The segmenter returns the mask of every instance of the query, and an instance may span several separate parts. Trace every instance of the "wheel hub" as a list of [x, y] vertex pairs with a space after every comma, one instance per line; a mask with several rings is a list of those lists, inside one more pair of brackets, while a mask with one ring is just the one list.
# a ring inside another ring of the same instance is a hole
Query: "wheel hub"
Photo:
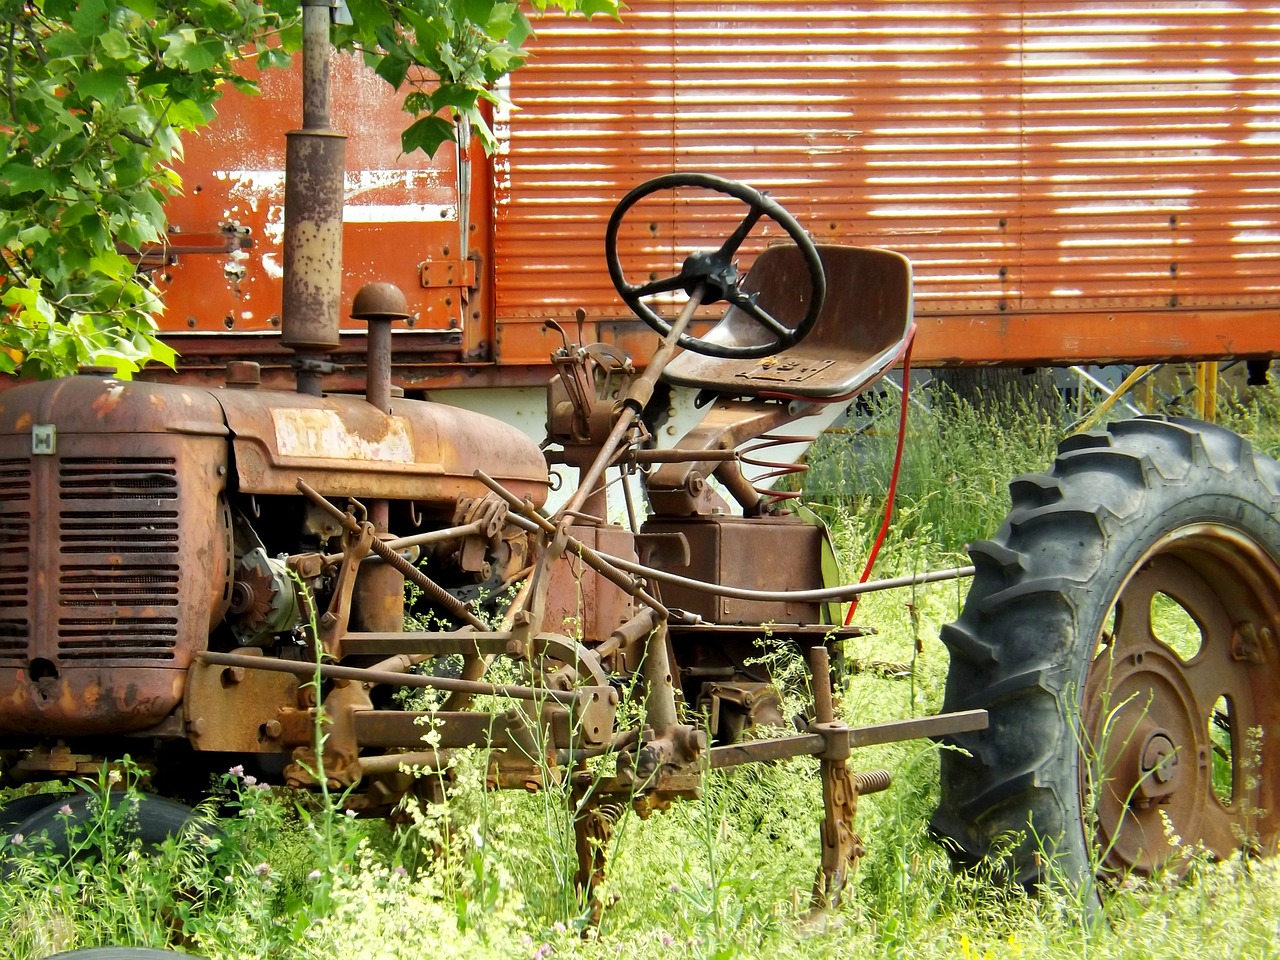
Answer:
[[1100, 638], [1099, 652], [1089, 667], [1082, 700], [1082, 800], [1087, 812], [1092, 805], [1104, 865], [1110, 870], [1148, 872], [1178, 860], [1189, 846], [1221, 858], [1240, 848], [1241, 838], [1275, 835], [1277, 819], [1256, 785], [1269, 782], [1273, 758], [1267, 744], [1248, 746], [1248, 730], [1275, 731], [1280, 711], [1273, 694], [1276, 652], [1272, 643], [1241, 641], [1262, 634], [1241, 626], [1274, 621], [1280, 588], [1280, 571], [1252, 540], [1221, 525], [1201, 524], [1176, 530], [1158, 542], [1136, 566], [1116, 597], [1113, 627]]

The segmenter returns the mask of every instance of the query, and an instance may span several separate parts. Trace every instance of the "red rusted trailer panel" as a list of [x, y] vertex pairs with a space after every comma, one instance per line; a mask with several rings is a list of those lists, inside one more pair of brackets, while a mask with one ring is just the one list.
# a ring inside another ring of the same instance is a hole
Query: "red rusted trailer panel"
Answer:
[[[394, 98], [350, 60], [338, 69], [335, 115], [350, 137], [346, 214], [347, 296], [368, 279], [391, 279], [406, 289], [418, 318], [399, 333], [397, 376], [409, 386], [537, 383], [559, 338], [542, 324], [585, 310], [592, 335], [645, 357], [654, 340], [617, 299], [604, 269], [602, 238], [608, 213], [628, 188], [660, 172], [705, 170], [766, 188], [822, 241], [888, 247], [909, 255], [915, 267], [918, 362], [1032, 364], [1270, 356], [1280, 343], [1280, 42], [1266, 9], [1233, 3], [957, 2], [840, 5], [781, 0], [635, 0], [620, 23], [549, 16], [540, 21], [534, 58], [511, 78], [512, 112], [495, 117], [504, 145], [492, 164], [472, 149], [461, 190], [455, 153], [446, 147], [434, 161], [399, 156], [397, 135], [405, 119]], [[259, 99], [226, 98], [218, 126], [187, 147], [187, 196], [171, 205], [183, 234], [214, 237], [225, 224], [251, 228], [253, 247], [244, 256], [181, 254], [169, 268], [167, 327], [189, 368], [214, 370], [226, 356], [273, 355], [263, 340], [278, 312], [279, 171], [283, 168], [283, 131], [297, 125], [291, 77], [274, 76]], [[716, 205], [686, 202], [659, 209], [621, 244], [629, 273], [669, 275], [687, 252], [719, 232]], [[352, 323], [348, 351], [357, 383], [361, 335]]]

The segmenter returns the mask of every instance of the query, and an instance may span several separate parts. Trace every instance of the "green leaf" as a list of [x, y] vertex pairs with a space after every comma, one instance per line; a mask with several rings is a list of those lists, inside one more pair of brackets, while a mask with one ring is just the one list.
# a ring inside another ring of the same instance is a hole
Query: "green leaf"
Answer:
[[515, 3], [497, 3], [493, 5], [487, 20], [479, 21], [484, 27], [485, 33], [494, 39], [501, 40], [506, 39], [511, 32], [518, 27], [520, 18], [518, 7]]
[[128, 93], [127, 76], [124, 71], [115, 69], [102, 69], [80, 75], [75, 81], [75, 89], [81, 99], [97, 101], [109, 107], [117, 107], [123, 104]]
[[130, 58], [134, 51], [123, 33], [115, 29], [109, 29], [97, 37], [98, 45], [106, 57], [113, 60], [125, 60]]
[[398, 90], [404, 82], [411, 64], [406, 56], [387, 54], [374, 66], [375, 73], [389, 83], [394, 89]]
[[434, 113], [439, 112], [448, 106], [460, 110], [467, 110], [475, 105], [478, 97], [478, 91], [459, 84], [443, 83], [430, 97], [430, 112]]
[[288, 69], [292, 64], [292, 56], [287, 52], [277, 47], [268, 47], [261, 50], [257, 56], [257, 68], [261, 71], [272, 69]]
[[172, 369], [176, 367], [176, 362], [178, 355], [177, 351], [163, 342], [153, 337], [147, 337], [150, 359], [165, 365]]
[[442, 144], [453, 140], [454, 127], [439, 116], [428, 116], [419, 119], [403, 132], [401, 137], [403, 153], [410, 154], [416, 150], [421, 150], [430, 158]]
[[18, 232], [17, 238], [23, 246], [36, 246], [44, 244], [50, 239], [52, 235], [49, 229], [41, 225], [36, 224]]
[[94, 205], [86, 202], [71, 203], [64, 208], [58, 218], [58, 223], [61, 228], [65, 229], [75, 225], [88, 216], [94, 215], [96, 211]]
[[618, 0], [581, 0], [581, 12], [588, 18], [598, 15], [604, 15], [616, 19], [620, 19], [620, 5]]
[[367, 36], [372, 36], [373, 32], [377, 27], [393, 23], [393, 19], [389, 5], [378, 0], [347, 0], [347, 6], [355, 27], [361, 33]]
[[55, 187], [55, 180], [46, 169], [37, 168], [16, 158], [0, 166], [0, 183], [8, 188], [6, 192], [13, 195], [31, 192], [46, 193]]
[[216, 61], [216, 52], [198, 40], [197, 32], [190, 26], [165, 34], [162, 40], [167, 44], [162, 57], [164, 64], [192, 73], [200, 72], [210, 69]]
[[[496, 4], [494, 0], [463, 0], [461, 7], [464, 16], [471, 22], [478, 25], [484, 25], [489, 21]], [[501, 4], [507, 6], [514, 6], [514, 4]]]
[[532, 25], [522, 10], [516, 9], [512, 25], [505, 38], [508, 45], [514, 48], [521, 48], [524, 44], [533, 34]]

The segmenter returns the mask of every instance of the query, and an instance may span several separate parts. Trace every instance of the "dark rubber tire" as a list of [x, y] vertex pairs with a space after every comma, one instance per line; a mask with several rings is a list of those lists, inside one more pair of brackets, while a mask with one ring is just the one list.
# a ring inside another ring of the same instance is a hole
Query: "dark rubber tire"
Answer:
[[56, 800], [60, 804], [65, 801], [65, 795], [44, 793], [46, 794], [32, 794], [17, 797], [0, 806], [0, 833], [11, 833], [13, 828], [17, 826], [33, 814], [47, 807]]
[[[1004, 868], [1010, 879], [1025, 885], [1052, 880], [1082, 889], [1091, 886], [1098, 856], [1083, 798], [1090, 769], [1082, 766], [1080, 717], [1099, 710], [1081, 699], [1101, 642], [1114, 646], [1121, 627], [1107, 618], [1140, 575], [1149, 575], [1151, 558], [1166, 548], [1181, 571], [1202, 563], [1196, 583], [1212, 582], [1209, 603], [1230, 608], [1236, 588], [1230, 574], [1261, 569], [1249, 599], [1261, 610], [1280, 608], [1276, 577], [1280, 565], [1280, 466], [1230, 431], [1196, 421], [1138, 418], [1064, 440], [1051, 470], [1012, 481], [1012, 511], [994, 538], [969, 547], [977, 572], [959, 620], [941, 631], [951, 657], [943, 710], [989, 710], [990, 728], [945, 739], [969, 754], [944, 749], [941, 754], [941, 798], [931, 826], [959, 866], [972, 867], [985, 860]], [[1240, 692], [1243, 710], [1266, 712], [1275, 688], [1262, 685], [1278, 657], [1271, 649], [1272, 662]], [[1276, 797], [1279, 786], [1274, 743], [1262, 758], [1261, 798]], [[1204, 538], [1187, 564], [1178, 554], [1185, 536]], [[1276, 827], [1268, 823], [1257, 846], [1274, 850]], [[1215, 802], [1206, 788], [1189, 800], [1208, 809]], [[1139, 595], [1147, 605], [1147, 631], [1151, 631], [1150, 590]], [[1117, 818], [1117, 832], [1131, 822], [1127, 810]], [[1218, 570], [1218, 543], [1227, 559]], [[1267, 729], [1267, 736], [1280, 740], [1280, 729]]]
[[[85, 794], [77, 794], [69, 797], [50, 797], [51, 801], [35, 810], [11, 829], [13, 833], [34, 837], [47, 832], [51, 851], [65, 857], [72, 852], [67, 828], [92, 821], [98, 798]], [[193, 819], [191, 808], [166, 798], [148, 794], [138, 794], [136, 821], [129, 826], [126, 837], [141, 841], [143, 849], [154, 850], [167, 839], [186, 829], [207, 830], [208, 825]], [[119, 802], [123, 797], [113, 796], [113, 802]]]

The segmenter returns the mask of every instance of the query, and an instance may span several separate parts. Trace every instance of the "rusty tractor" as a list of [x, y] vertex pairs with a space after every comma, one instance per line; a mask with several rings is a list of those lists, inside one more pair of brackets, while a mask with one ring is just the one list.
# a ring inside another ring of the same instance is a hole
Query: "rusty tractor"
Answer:
[[[662, 339], [643, 371], [615, 347], [563, 341], [547, 391], [547, 442], [540, 446], [503, 421], [398, 395], [391, 378], [391, 324], [407, 315], [403, 295], [386, 283], [361, 289], [350, 312], [369, 326], [368, 386], [363, 396], [324, 393], [337, 336], [337, 249], [320, 247], [341, 214], [341, 140], [329, 128], [323, 100], [324, 57], [309, 57], [304, 129], [290, 134], [283, 342], [295, 352], [296, 393], [264, 389], [251, 362], [229, 365], [223, 387], [119, 381], [99, 371], [0, 392], [0, 774], [8, 784], [90, 775], [126, 751], [154, 770], [155, 782], [179, 793], [210, 770], [240, 763], [272, 781], [347, 790], [352, 807], [387, 814], [460, 748], [484, 747], [493, 788], [535, 789], [552, 777], [577, 791], [579, 884], [590, 889], [603, 870], [602, 845], [618, 809], [650, 810], [699, 793], [706, 770], [804, 755], [819, 756], [824, 797], [818, 900], [834, 898], [861, 849], [854, 822], [858, 796], [888, 785], [887, 774], [851, 770], [851, 748], [910, 737], [939, 737], [967, 748], [944, 753], [942, 805], [933, 822], [963, 863], [982, 858], [1012, 832], [1029, 835], [1010, 855], [1019, 880], [1042, 873], [1044, 848], [1082, 879], [1090, 868], [1092, 797], [1108, 865], [1146, 870], [1165, 858], [1161, 814], [1214, 852], [1276, 844], [1278, 702], [1272, 693], [1280, 599], [1280, 468], [1222, 429], [1184, 422], [1140, 419], [1068, 440], [1051, 472], [1014, 481], [1014, 512], [993, 541], [973, 547], [977, 578], [961, 619], [944, 633], [953, 661], [944, 714], [853, 729], [836, 717], [830, 677], [844, 640], [860, 629], [843, 623], [836, 605], [883, 584], [828, 583], [826, 531], [793, 500], [750, 477], [748, 452], [796, 420], [846, 405], [901, 360], [912, 330], [910, 262], [886, 250], [817, 244], [782, 206], [746, 185], [703, 174], [666, 175], [636, 188], [613, 211], [604, 244], [618, 294]], [[706, 191], [741, 205], [720, 241], [665, 277], [628, 278], [616, 241], [644, 199], [673, 191]], [[776, 682], [753, 655], [760, 628], [809, 655], [814, 703], [801, 732], [761, 739], [744, 733], [783, 722]], [[656, 395], [672, 384], [697, 391], [702, 419], [670, 449], [654, 446]], [[1182, 654], [1159, 639], [1151, 610], [1162, 595], [1187, 609], [1203, 639]], [[747, 235], [762, 222], [782, 237], [741, 274], [735, 261]], [[577, 488], [550, 509], [550, 462], [578, 469]], [[305, 7], [309, 49], [327, 48], [327, 6]], [[431, 694], [422, 710], [397, 707], [389, 694], [408, 687]], [[709, 331], [694, 333], [701, 306], [728, 304]], [[405, 582], [414, 590], [416, 629], [405, 629]], [[1226, 754], [1230, 784], [1213, 786], [1214, 759]], [[685, 297], [674, 320], [653, 303]], [[967, 576], [968, 568], [927, 573], [920, 580]], [[616, 757], [606, 777], [591, 762]]]

